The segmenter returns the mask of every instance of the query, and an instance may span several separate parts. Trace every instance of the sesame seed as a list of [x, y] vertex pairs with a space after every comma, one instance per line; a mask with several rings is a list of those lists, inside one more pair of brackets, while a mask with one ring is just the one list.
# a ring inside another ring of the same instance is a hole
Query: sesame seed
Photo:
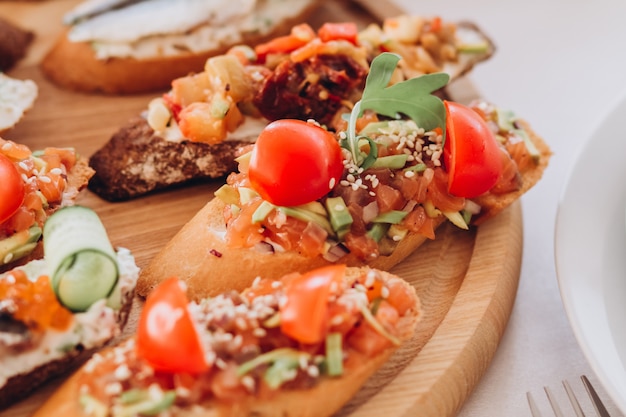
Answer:
[[404, 174], [405, 177], [410, 178], [415, 177], [416, 173], [413, 171], [405, 171]]
[[21, 170], [28, 171], [28, 166], [24, 161], [20, 161], [18, 164], [19, 167], [23, 169]]
[[126, 364], [122, 364], [115, 369], [114, 374], [115, 378], [118, 380], [123, 380], [128, 379], [131, 375], [131, 374], [130, 370]]
[[59, 175], [63, 174], [63, 170], [61, 168], [57, 167], [50, 170], [50, 173], [55, 175]]
[[389, 294], [389, 288], [385, 286], [383, 286], [381, 290], [381, 296], [384, 298], [388, 298]]
[[105, 386], [105, 393], [108, 395], [112, 396], [120, 394], [122, 391], [122, 385], [118, 382], [112, 382], [114, 383], [110, 383]]
[[315, 378], [319, 377], [320, 373], [320, 372], [318, 367], [314, 365], [311, 365], [307, 367], [307, 374], [312, 377]]
[[241, 378], [241, 382], [244, 387], [250, 392], [253, 393], [256, 385], [255, 381], [253, 377], [249, 375], [246, 375]]
[[336, 178], [332, 177], [329, 181], [329, 189], [333, 189], [335, 187], [336, 183]]
[[13, 259], [14, 255], [13, 253], [8, 253], [3, 259], [3, 263], [6, 264], [10, 262]]
[[43, 176], [39, 176], [39, 180], [44, 183], [51, 183], [52, 181], [48, 176], [42, 175]]
[[253, 330], [253, 335], [259, 338], [265, 337], [267, 335], [267, 331], [263, 328], [262, 327], [258, 327]]

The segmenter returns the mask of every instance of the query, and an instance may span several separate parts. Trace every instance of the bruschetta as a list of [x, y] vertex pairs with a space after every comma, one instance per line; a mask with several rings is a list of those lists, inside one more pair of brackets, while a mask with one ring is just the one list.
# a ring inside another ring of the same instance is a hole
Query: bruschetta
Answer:
[[338, 262], [387, 270], [408, 256], [427, 239], [435, 239], [437, 227], [446, 220], [464, 229], [488, 220], [515, 201], [540, 179], [550, 157], [550, 148], [523, 120], [484, 101], [477, 101], [469, 106], [442, 100], [432, 94], [448, 82], [448, 75], [441, 73], [426, 75], [388, 86], [399, 57], [385, 52], [373, 61], [362, 98], [355, 106], [344, 125], [335, 133], [312, 121], [285, 119], [271, 122], [252, 145], [238, 159], [240, 172], [232, 173], [215, 195], [166, 245], [141, 272], [137, 292], [144, 297], [158, 284], [174, 274], [187, 283], [191, 295], [204, 297], [229, 289], [244, 289], [258, 276], [278, 277], [286, 270], [301, 271]]
[[46, 380], [63, 373], [87, 358], [86, 353], [102, 347], [121, 333], [129, 313], [139, 271], [129, 250], [123, 248], [113, 249], [101, 221], [95, 212], [85, 207], [73, 206], [61, 209], [48, 218], [43, 231], [45, 256], [0, 275], [0, 410], [25, 397]]
[[110, 417], [143, 415], [166, 416], [329, 416], [338, 411], [402, 344], [412, 338], [421, 316], [419, 301], [414, 288], [397, 276], [370, 268], [349, 268], [339, 264], [302, 273], [288, 274], [278, 280], [259, 279], [241, 293], [230, 291], [210, 298], [188, 303], [183, 283], [175, 278], [167, 279], [150, 294], [141, 313], [136, 336], [94, 356], [76, 373], [35, 413], [34, 417]]
[[255, 46], [237, 45], [224, 54], [209, 58], [201, 71], [172, 81], [170, 91], [150, 102], [143, 116], [130, 121], [90, 158], [90, 165], [97, 170], [89, 188], [106, 200], [117, 201], [135, 197], [170, 186], [198, 180], [221, 177], [237, 168], [233, 158], [240, 147], [254, 141], [262, 129], [269, 121], [286, 118], [313, 119], [332, 128], [332, 122], [359, 99], [371, 60], [382, 51], [391, 51], [403, 56], [393, 82], [427, 73], [446, 72], [454, 79], [491, 55], [494, 50], [493, 43], [475, 27], [466, 23], [452, 23], [436, 18], [403, 15], [360, 30], [354, 22], [327, 23], [314, 30], [309, 24], [298, 24], [286, 35]]
[[56, 84], [75, 91], [126, 94], [167, 90], [172, 79], [201, 71], [207, 58], [225, 52], [229, 47], [239, 43], [257, 43], [287, 32], [292, 25], [305, 19], [319, 5], [317, 0], [142, 0], [89, 0], [81, 3], [64, 15], [66, 28], [41, 63], [42, 72]]
[[28, 146], [0, 138], [0, 217], [0, 273], [29, 260], [42, 257], [43, 248], [41, 242], [42, 230], [47, 218], [59, 208], [74, 205], [81, 190], [85, 188], [94, 171], [88, 164], [87, 158], [80, 155], [72, 148], [64, 148], [48, 147], [39, 151], [32, 151]]

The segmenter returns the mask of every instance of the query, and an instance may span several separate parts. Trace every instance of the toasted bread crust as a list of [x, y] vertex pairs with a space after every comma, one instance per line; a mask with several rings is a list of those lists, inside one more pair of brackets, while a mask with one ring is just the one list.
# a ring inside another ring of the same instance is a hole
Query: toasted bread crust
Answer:
[[[189, 407], [173, 409], [172, 415], [178, 417], [227, 417], [231, 416], [284, 417], [314, 416], [319, 417], [329, 416], [337, 412], [383, 364], [387, 362], [398, 347], [390, 347], [374, 357], [362, 362], [347, 364], [343, 376], [336, 378], [324, 378], [315, 386], [309, 389], [281, 390], [269, 398], [260, 399], [252, 395], [236, 403], [226, 404], [215, 401], [209, 401]], [[78, 388], [78, 372], [71, 376], [32, 417], [80, 417], [84, 415], [77, 399]], [[414, 307], [401, 317], [397, 325], [399, 331], [397, 335], [403, 344], [414, 336], [417, 325], [421, 317], [421, 307], [415, 290], [411, 287], [410, 293], [414, 295]], [[347, 268], [346, 279], [351, 279], [361, 273], [359, 268]], [[403, 285], [410, 287], [408, 283], [389, 273], [383, 272], [383, 278], [400, 280]], [[212, 273], [209, 269], [204, 273]]]
[[194, 180], [203, 180], [220, 177], [236, 169], [236, 158], [238, 150], [246, 142], [228, 141], [212, 145], [199, 142], [178, 142], [168, 141], [157, 135], [143, 118], [137, 117], [129, 121], [123, 128], [119, 129], [107, 143], [90, 157], [89, 164], [96, 172], [89, 184], [89, 188], [101, 197], [111, 201], [121, 201]]
[[175, 56], [162, 56], [145, 59], [123, 58], [98, 59], [89, 43], [85, 42], [71, 42], [67, 36], [68, 30], [63, 32], [41, 62], [41, 70], [48, 79], [60, 86], [75, 91], [111, 94], [136, 94], [169, 89], [172, 80], [195, 72], [201, 72], [208, 57], [224, 53], [235, 44], [257, 44], [288, 32], [292, 26], [306, 19], [319, 4], [313, 0], [297, 16], [278, 22], [273, 29], [262, 35], [258, 33], [241, 33], [240, 39], [225, 41], [220, 47], [200, 53], [183, 52]]
[[[250, 286], [256, 277], [279, 278], [289, 271], [303, 272], [314, 268], [332, 264], [321, 256], [310, 258], [293, 251], [265, 253], [253, 248], [233, 248], [228, 246], [223, 237], [225, 229], [223, 217], [224, 203], [215, 197], [201, 209], [166, 245], [141, 272], [137, 285], [137, 293], [144, 297], [163, 280], [175, 276], [186, 282], [188, 293], [193, 299], [200, 299], [233, 289], [240, 291]], [[419, 234], [409, 234], [398, 246], [391, 255], [378, 257], [366, 262], [351, 254], [344, 256], [339, 262], [352, 266], [368, 266], [382, 270], [388, 270], [405, 258], [424, 242], [428, 238]], [[437, 225], [443, 223], [443, 215], [437, 221]]]
[[536, 147], [539, 152], [539, 160], [536, 166], [531, 170], [525, 173], [523, 177], [522, 187], [516, 191], [503, 194], [487, 194], [474, 199], [483, 209], [478, 218], [474, 219], [474, 224], [478, 225], [491, 218], [503, 210], [517, 200], [540, 180], [549, 163], [552, 152], [546, 142], [533, 130], [528, 122], [524, 120], [518, 120], [517, 123], [521, 124], [521, 128], [527, 132], [530, 139]]

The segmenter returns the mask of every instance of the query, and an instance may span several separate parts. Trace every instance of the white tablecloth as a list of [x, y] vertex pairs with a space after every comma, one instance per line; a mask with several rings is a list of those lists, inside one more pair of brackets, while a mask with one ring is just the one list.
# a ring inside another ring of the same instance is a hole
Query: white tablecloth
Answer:
[[[459, 416], [530, 416], [525, 393], [531, 391], [546, 416], [551, 415], [542, 387], [548, 384], [561, 401], [563, 411], [573, 416], [561, 385], [561, 379], [569, 379], [577, 392], [585, 393], [578, 376], [585, 374], [600, 387], [571, 330], [560, 297], [554, 261], [554, 228], [560, 196], [570, 170], [581, 147], [626, 88], [626, 0], [528, 0], [518, 1], [488, 0], [394, 0], [406, 11], [427, 16], [438, 15], [447, 20], [470, 20], [475, 22], [496, 42], [497, 50], [493, 58], [475, 68], [469, 77], [485, 98], [526, 118], [551, 146], [554, 156], [541, 182], [522, 198], [524, 221], [524, 249], [519, 291], [507, 329], [490, 367], [461, 410]], [[601, 388], [600, 393], [613, 417], [621, 415]], [[588, 404], [583, 404], [590, 416], [596, 415]]]

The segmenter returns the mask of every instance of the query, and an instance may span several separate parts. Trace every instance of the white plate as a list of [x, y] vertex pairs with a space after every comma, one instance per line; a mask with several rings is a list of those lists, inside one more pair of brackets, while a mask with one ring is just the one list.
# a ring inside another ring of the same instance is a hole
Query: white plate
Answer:
[[559, 205], [555, 234], [555, 257], [559, 285], [565, 309], [576, 337], [588, 361], [609, 395], [622, 412], [626, 412], [626, 303], [626, 95], [624, 93], [583, 147], [571, 171]]

